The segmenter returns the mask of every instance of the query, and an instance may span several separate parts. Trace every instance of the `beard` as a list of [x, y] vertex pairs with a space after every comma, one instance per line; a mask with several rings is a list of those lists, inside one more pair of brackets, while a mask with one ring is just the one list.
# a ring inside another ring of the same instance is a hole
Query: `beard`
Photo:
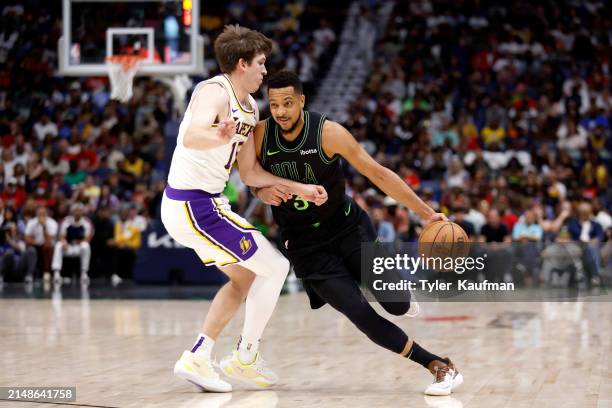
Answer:
[[279, 125], [281, 128], [282, 133], [290, 133], [294, 131], [298, 125], [301, 117], [301, 113], [296, 120], [291, 125], [288, 129], [283, 129], [282, 126]]

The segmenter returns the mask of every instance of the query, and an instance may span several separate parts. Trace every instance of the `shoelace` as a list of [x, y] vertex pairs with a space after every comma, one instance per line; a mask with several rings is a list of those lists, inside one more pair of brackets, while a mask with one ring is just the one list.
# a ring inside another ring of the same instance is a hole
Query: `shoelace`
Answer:
[[440, 383], [444, 381], [446, 376], [449, 372], [449, 367], [447, 366], [443, 366], [445, 367], [436, 367], [435, 378], [435, 383]]
[[256, 358], [257, 372], [263, 375], [267, 378], [274, 378], [275, 374], [268, 368], [267, 363], [258, 353], [258, 357]]

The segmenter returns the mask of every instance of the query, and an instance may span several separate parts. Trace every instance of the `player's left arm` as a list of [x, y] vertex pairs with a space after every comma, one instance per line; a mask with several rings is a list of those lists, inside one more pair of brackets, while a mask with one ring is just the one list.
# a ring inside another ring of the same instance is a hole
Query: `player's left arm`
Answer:
[[[280, 185], [272, 185], [274, 186], [262, 187], [250, 187], [252, 194], [261, 200], [266, 204], [277, 206], [286, 201], [292, 198], [291, 191], [284, 186]], [[266, 125], [265, 121], [259, 121], [253, 131], [252, 136], [254, 140], [254, 145], [258, 163], [261, 164], [262, 160], [261, 153]]]
[[412, 210], [426, 223], [441, 220], [448, 220], [444, 214], [437, 213], [421, 199], [415, 193], [397, 174], [375, 161], [345, 128], [338, 123], [327, 120], [324, 125], [322, 131], [322, 147], [328, 157], [339, 155], [345, 159], [357, 170], [385, 193]]

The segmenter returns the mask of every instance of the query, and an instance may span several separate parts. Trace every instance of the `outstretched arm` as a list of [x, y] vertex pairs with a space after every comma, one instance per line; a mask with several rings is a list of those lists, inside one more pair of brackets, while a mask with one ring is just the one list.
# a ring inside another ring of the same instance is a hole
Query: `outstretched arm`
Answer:
[[323, 128], [322, 143], [324, 151], [330, 158], [337, 154], [342, 156], [358, 171], [367, 178], [385, 193], [412, 210], [426, 223], [438, 220], [447, 220], [443, 214], [437, 213], [421, 199], [415, 193], [397, 174], [375, 161], [343, 126], [337, 123], [327, 120]]

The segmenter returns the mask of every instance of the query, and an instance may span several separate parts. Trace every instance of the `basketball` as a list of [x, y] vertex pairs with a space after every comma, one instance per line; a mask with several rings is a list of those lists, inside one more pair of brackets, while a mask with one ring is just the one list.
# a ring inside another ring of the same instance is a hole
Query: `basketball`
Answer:
[[418, 253], [426, 258], [450, 258], [454, 259], [467, 256], [469, 252], [469, 239], [465, 231], [458, 224], [448, 221], [437, 221], [426, 226], [419, 236], [418, 243]]

